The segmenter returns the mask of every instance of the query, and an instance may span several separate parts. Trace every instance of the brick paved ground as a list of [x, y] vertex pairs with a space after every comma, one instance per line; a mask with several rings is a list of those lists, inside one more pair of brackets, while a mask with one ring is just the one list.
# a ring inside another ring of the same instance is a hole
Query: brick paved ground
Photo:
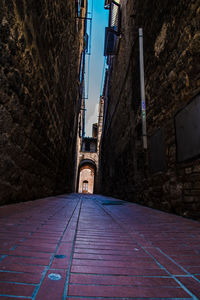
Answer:
[[72, 299], [161, 299], [200, 299], [200, 223], [137, 205], [125, 202], [115, 205], [114, 199], [104, 197], [73, 194], [66, 196], [53, 197], [30, 202], [1, 207], [0, 212], [0, 300], [15, 299], [57, 300]]

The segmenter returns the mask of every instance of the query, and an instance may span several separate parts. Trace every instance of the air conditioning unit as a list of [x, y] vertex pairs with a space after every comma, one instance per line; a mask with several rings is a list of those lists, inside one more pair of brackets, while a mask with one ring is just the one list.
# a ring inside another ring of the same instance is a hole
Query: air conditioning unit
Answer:
[[117, 33], [111, 28], [110, 27], [106, 27], [105, 30], [105, 41], [104, 52], [104, 56], [115, 55], [117, 51], [117, 47], [118, 39]]

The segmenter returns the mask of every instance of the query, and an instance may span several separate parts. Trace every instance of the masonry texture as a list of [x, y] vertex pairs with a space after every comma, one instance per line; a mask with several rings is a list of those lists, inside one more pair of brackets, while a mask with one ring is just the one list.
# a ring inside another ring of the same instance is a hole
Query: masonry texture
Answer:
[[[106, 114], [101, 153], [102, 181], [102, 193], [112, 195], [164, 210], [195, 218], [200, 218], [200, 160], [196, 157], [184, 162], [178, 162], [176, 158], [177, 152], [176, 145], [174, 119], [175, 114], [200, 93], [199, 65], [200, 33], [199, 21], [200, 5], [200, 0], [162, 1], [139, 1], [121, 0], [121, 7], [122, 18], [121, 23], [121, 34], [117, 56], [114, 57], [110, 71], [109, 94], [106, 99], [108, 108]], [[146, 91], [148, 148], [146, 152], [142, 148], [142, 139], [140, 101], [138, 30], [142, 26], [144, 37], [145, 82]], [[159, 136], [158, 148], [151, 154], [151, 145], [155, 136]], [[158, 160], [158, 151], [161, 156], [160, 168], [156, 169], [152, 162]]]
[[0, 7], [0, 100], [1, 112], [0, 116], [1, 138], [1, 180], [0, 184], [1, 196], [1, 203], [28, 200], [44, 196], [71, 191], [73, 178], [75, 141], [79, 90], [78, 78], [83, 22], [75, 23], [75, 1], [58, 0], [52, 1], [8, 0], [2, 0]]

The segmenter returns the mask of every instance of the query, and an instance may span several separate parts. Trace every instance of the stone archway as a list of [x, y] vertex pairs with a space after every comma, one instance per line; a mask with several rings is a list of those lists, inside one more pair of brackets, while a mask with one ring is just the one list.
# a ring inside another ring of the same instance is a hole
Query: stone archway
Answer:
[[80, 193], [84, 193], [93, 194], [94, 190], [95, 181], [96, 171], [96, 166], [95, 162], [89, 159], [85, 159], [80, 162], [79, 167], [77, 182], [78, 192]]

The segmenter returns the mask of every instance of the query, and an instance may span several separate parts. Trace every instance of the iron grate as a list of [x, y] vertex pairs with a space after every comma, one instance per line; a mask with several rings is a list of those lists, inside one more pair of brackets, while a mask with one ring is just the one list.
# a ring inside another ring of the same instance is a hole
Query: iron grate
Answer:
[[103, 205], [124, 205], [124, 201], [106, 201], [104, 202], [100, 203]]

